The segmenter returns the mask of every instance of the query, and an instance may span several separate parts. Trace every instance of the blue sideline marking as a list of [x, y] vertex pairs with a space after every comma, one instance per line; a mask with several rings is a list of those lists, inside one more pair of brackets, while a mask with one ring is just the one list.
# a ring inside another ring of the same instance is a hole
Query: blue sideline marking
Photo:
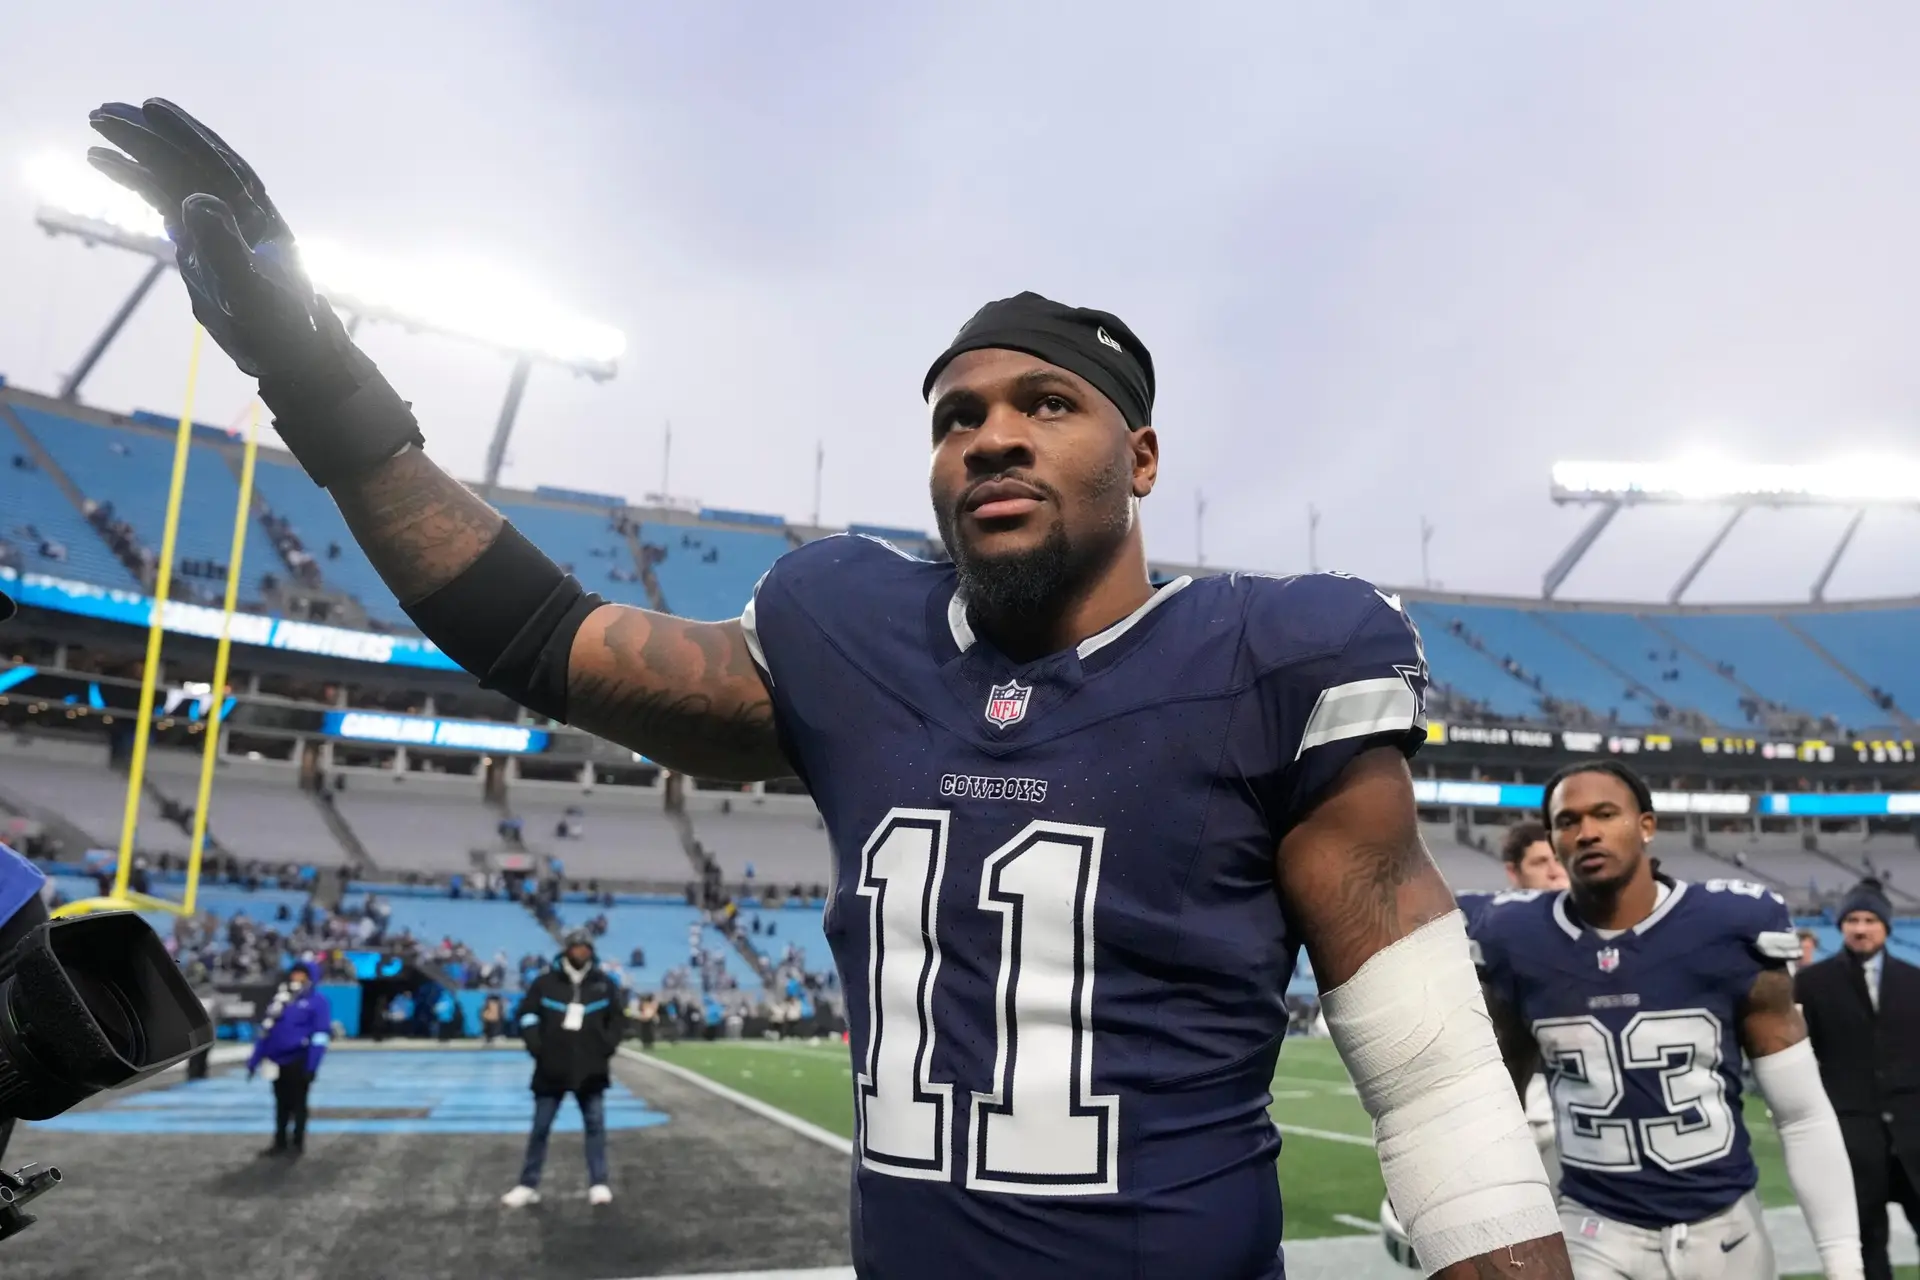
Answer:
[[[526, 1133], [532, 1119], [531, 1061], [524, 1052], [399, 1050], [388, 1052], [347, 1051], [328, 1054], [309, 1095], [309, 1106], [315, 1110], [397, 1108], [425, 1111], [422, 1116], [345, 1119], [313, 1115], [308, 1127], [312, 1134], [381, 1134]], [[107, 1133], [258, 1133], [271, 1126], [273, 1107], [272, 1087], [263, 1074], [250, 1083], [238, 1066], [203, 1081], [180, 1083], [111, 1100], [104, 1106], [62, 1115], [33, 1127], [60, 1132]], [[605, 1097], [607, 1130], [641, 1129], [666, 1123], [669, 1118], [615, 1079]], [[578, 1133], [583, 1128], [577, 1107], [569, 1099], [555, 1122], [554, 1133]]]

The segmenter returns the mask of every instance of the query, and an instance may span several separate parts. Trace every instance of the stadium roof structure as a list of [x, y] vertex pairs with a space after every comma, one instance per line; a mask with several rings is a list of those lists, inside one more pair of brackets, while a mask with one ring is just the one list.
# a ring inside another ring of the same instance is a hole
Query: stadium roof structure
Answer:
[[1544, 574], [1542, 597], [1549, 600], [1622, 508], [1643, 505], [1721, 505], [1731, 508], [1725, 521], [1671, 589], [1666, 600], [1676, 605], [1746, 511], [1753, 507], [1842, 507], [1854, 512], [1811, 588], [1810, 600], [1824, 602], [1825, 589], [1870, 506], [1920, 508], [1920, 462], [1898, 457], [1863, 457], [1805, 464], [1741, 463], [1708, 458], [1656, 463], [1570, 461], [1553, 464], [1550, 497], [1557, 504], [1598, 505], [1598, 511]]
[[[349, 334], [366, 320], [395, 323], [409, 331], [448, 336], [507, 354], [514, 363], [487, 457], [485, 484], [489, 491], [498, 481], [518, 408], [534, 363], [548, 364], [600, 382], [615, 377], [626, 340], [620, 330], [572, 315], [508, 272], [487, 263], [440, 261], [382, 261], [322, 239], [302, 240], [300, 257], [315, 285], [348, 320]], [[158, 215], [136, 196], [79, 161], [55, 155], [29, 161], [25, 175], [40, 201], [35, 221], [47, 234], [73, 236], [89, 246], [104, 245], [146, 257], [149, 265], [60, 386], [59, 399], [77, 403], [81, 387], [161, 274], [175, 265], [175, 250]]]

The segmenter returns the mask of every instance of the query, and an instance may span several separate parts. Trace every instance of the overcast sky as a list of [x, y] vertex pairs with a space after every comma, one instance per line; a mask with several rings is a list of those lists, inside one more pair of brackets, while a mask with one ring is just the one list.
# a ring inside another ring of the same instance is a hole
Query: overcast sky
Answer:
[[[251, 158], [295, 229], [387, 255], [455, 249], [510, 263], [579, 311], [625, 330], [630, 352], [608, 385], [541, 370], [529, 387], [505, 479], [639, 495], [660, 484], [663, 422], [673, 421], [672, 489], [711, 504], [808, 516], [815, 442], [827, 452], [822, 518], [928, 528], [923, 368], [978, 304], [1027, 288], [1121, 313], [1155, 352], [1164, 469], [1145, 514], [1154, 555], [1193, 558], [1195, 491], [1206, 492], [1208, 562], [1284, 571], [1307, 567], [1307, 504], [1321, 508], [1320, 564], [1417, 586], [1422, 516], [1432, 520], [1431, 576], [1450, 589], [1528, 594], [1587, 513], [1548, 501], [1548, 467], [1558, 457], [1657, 459], [1704, 449], [1755, 461], [1920, 451], [1920, 11], [1905, 4], [1200, 4], [840, 3], [827, 5], [355, 0], [301, 5], [14, 5], [0, 108], [1, 371], [16, 384], [50, 391], [139, 272], [138, 261], [37, 232], [18, 160], [39, 149], [85, 150], [87, 110], [104, 99], [171, 96]], [[478, 476], [509, 368], [504, 359], [471, 347], [372, 327], [362, 340], [420, 414], [433, 455], [461, 476]], [[1754, 512], [1694, 587], [1700, 599], [1803, 599], [1846, 513]], [[1661, 598], [1722, 517], [1715, 510], [1650, 510], [1622, 516], [1562, 593], [1603, 598]], [[164, 280], [87, 388], [92, 404], [179, 411], [190, 317], [178, 281]], [[1919, 516], [1872, 513], [1830, 589], [1835, 596], [1920, 594]], [[195, 417], [231, 421], [251, 388], [215, 353]]]

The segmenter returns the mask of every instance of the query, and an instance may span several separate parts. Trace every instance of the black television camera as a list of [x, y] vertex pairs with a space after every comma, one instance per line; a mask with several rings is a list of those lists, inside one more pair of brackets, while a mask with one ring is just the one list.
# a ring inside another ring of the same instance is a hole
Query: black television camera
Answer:
[[[39, 923], [0, 961], [0, 1123], [52, 1118], [97, 1092], [140, 1082], [210, 1046], [213, 1036], [211, 1020], [153, 929], [133, 911], [113, 911]], [[27, 1165], [12, 1173], [0, 1171], [0, 1240], [19, 1232], [36, 1220], [24, 1206], [61, 1182], [60, 1170]]]

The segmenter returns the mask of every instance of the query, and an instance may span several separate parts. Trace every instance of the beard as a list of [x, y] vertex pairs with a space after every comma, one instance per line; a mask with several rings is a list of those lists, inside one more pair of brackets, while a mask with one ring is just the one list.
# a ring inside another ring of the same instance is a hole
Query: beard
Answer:
[[1077, 540], [1067, 530], [1060, 493], [1048, 486], [1023, 476], [1049, 497], [1055, 520], [1037, 545], [1015, 552], [989, 555], [976, 551], [959, 531], [958, 504], [936, 504], [936, 524], [957, 571], [959, 590], [972, 614], [991, 625], [996, 623], [1029, 624], [1057, 615], [1091, 589], [1112, 562], [1132, 526], [1131, 471], [1125, 458], [1116, 458], [1113, 464], [1089, 479], [1084, 496], [1101, 513], [1092, 530]]
[[1029, 619], [1042, 616], [1074, 598], [1093, 575], [1084, 553], [1077, 554], [1062, 521], [1056, 519], [1039, 545], [1008, 555], [988, 556], [973, 553], [963, 541], [952, 541], [949, 530], [942, 530], [952, 550], [961, 592], [970, 609], [987, 619]]

